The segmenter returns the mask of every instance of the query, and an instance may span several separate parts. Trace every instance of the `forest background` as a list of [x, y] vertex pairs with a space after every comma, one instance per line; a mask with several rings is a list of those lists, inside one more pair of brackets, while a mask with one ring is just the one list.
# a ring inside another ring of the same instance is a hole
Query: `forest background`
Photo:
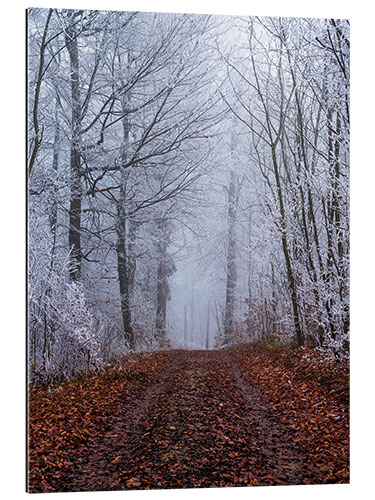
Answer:
[[[332, 488], [340, 498], [352, 498], [359, 488], [365, 493], [370, 489], [372, 448], [369, 435], [373, 440], [371, 407], [373, 403], [371, 399], [372, 360], [374, 351], [373, 328], [371, 317], [373, 306], [373, 194], [374, 182], [372, 148], [374, 130], [372, 126], [374, 109], [373, 96], [374, 85], [372, 12], [366, 2], [356, 6], [351, 2], [330, 2], [316, 1], [309, 6], [286, 0], [282, 3], [267, 1], [258, 6], [243, 1], [217, 4], [212, 1], [179, 1], [178, 8], [173, 2], [129, 1], [124, 4], [117, 1], [82, 1], [78, 5], [74, 2], [53, 3], [40, 1], [33, 3], [19, 2], [17, 6], [5, 8], [3, 15], [2, 46], [2, 89], [3, 103], [2, 122], [3, 156], [2, 230], [3, 234], [2, 243], [2, 305], [7, 317], [2, 329], [4, 342], [3, 347], [2, 379], [5, 387], [4, 400], [8, 402], [8, 408], [3, 414], [2, 430], [7, 437], [5, 443], [7, 469], [3, 470], [7, 479], [5, 487], [15, 499], [23, 496], [24, 410], [24, 392], [25, 316], [25, 211], [24, 140], [24, 64], [24, 9], [30, 6], [155, 11], [227, 14], [274, 15], [306, 17], [350, 17], [353, 43], [352, 50], [352, 114], [353, 118], [351, 155], [353, 168], [351, 173], [352, 253], [351, 267], [352, 369], [352, 484], [346, 487], [319, 487], [319, 495], [325, 498], [332, 495]], [[293, 498], [300, 495], [300, 487], [278, 489], [278, 497]], [[275, 494], [274, 488], [261, 488], [254, 491], [257, 498], [272, 498]], [[197, 492], [198, 497], [213, 498], [213, 494], [222, 498], [230, 492], [215, 491], [215, 493]], [[152, 492], [153, 498], [165, 498], [174, 492]], [[317, 488], [307, 486], [307, 498], [315, 497]], [[239, 499], [249, 493], [245, 490], [235, 490]], [[139, 498], [145, 498], [148, 493], [132, 492]], [[190, 492], [182, 490], [179, 494], [183, 499]], [[96, 494], [111, 497], [115, 494]]]

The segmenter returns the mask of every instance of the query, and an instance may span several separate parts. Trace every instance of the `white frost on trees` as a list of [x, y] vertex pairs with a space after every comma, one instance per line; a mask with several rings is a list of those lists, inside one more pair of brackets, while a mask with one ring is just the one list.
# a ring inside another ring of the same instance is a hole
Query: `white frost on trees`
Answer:
[[349, 210], [348, 195], [349, 161], [349, 24], [343, 20], [260, 18], [47, 9], [29, 9], [28, 16], [29, 260], [29, 362], [32, 379], [64, 378], [95, 368], [131, 349], [154, 349], [173, 341], [178, 345], [212, 346], [215, 335], [217, 345], [276, 335], [283, 339], [313, 342], [338, 353], [347, 350], [349, 331]]

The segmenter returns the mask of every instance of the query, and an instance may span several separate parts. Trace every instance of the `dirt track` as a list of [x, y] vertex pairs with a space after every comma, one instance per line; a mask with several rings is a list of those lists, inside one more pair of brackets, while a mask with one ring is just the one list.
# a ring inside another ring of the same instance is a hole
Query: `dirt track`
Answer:
[[249, 374], [245, 377], [235, 361], [232, 353], [221, 351], [175, 351], [170, 353], [167, 363], [147, 387], [134, 385], [134, 389], [126, 401], [118, 402], [121, 409], [112, 421], [111, 427], [104, 435], [100, 435], [88, 446], [77, 452], [73, 463], [60, 483], [62, 491], [209, 487], [284, 484], [299, 484], [312, 481], [304, 481], [307, 464], [306, 454], [293, 440], [293, 430], [285, 425], [275, 412], [271, 411], [267, 398], [260, 388], [249, 382]]

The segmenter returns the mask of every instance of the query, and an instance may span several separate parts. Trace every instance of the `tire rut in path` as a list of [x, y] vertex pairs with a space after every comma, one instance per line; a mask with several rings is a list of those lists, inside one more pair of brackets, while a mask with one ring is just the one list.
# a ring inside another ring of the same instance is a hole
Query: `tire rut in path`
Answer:
[[146, 389], [137, 391], [126, 402], [125, 408], [110, 431], [95, 442], [79, 459], [74, 475], [70, 477], [66, 491], [210, 487], [286, 484], [303, 484], [305, 455], [293, 442], [293, 434], [271, 409], [269, 403], [261, 391], [246, 378], [228, 351], [171, 351], [171, 363], [160, 372], [155, 382]]
[[261, 484], [304, 484], [306, 475], [308, 455], [306, 451], [294, 441], [294, 430], [282, 421], [278, 414], [272, 408], [272, 402], [264, 390], [256, 384], [251, 382], [251, 374], [245, 374], [238, 364], [238, 360], [234, 359], [230, 352], [225, 352], [226, 356], [230, 364], [233, 380], [242, 393], [242, 396], [246, 403], [247, 414], [245, 418], [254, 438], [258, 441], [256, 460], [256, 470]]
[[126, 460], [132, 458], [142, 446], [143, 420], [156, 411], [159, 396], [165, 389], [165, 373], [173, 370], [180, 363], [181, 352], [175, 352], [172, 362], [162, 368], [153, 382], [145, 388], [142, 383], [135, 383], [132, 388], [131, 395], [124, 401], [119, 401], [119, 406], [121, 410], [111, 426], [110, 430], [97, 437], [91, 445], [82, 449], [75, 462], [74, 473], [70, 472], [65, 479], [66, 487], [62, 490], [67, 492], [82, 491], [106, 491], [112, 489], [114, 479], [117, 471], [116, 463], [121, 456], [122, 463], [126, 465]]

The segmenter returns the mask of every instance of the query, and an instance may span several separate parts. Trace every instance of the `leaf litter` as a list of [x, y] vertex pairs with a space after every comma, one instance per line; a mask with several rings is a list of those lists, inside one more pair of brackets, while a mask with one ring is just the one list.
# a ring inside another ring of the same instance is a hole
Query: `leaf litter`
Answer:
[[338, 363], [311, 349], [294, 349], [263, 344], [243, 346], [232, 350], [202, 351], [170, 350], [128, 357], [118, 366], [109, 368], [96, 375], [50, 387], [34, 386], [29, 390], [29, 491], [34, 492], [185, 488], [293, 484], [347, 483], [349, 479], [349, 367], [346, 361]]

